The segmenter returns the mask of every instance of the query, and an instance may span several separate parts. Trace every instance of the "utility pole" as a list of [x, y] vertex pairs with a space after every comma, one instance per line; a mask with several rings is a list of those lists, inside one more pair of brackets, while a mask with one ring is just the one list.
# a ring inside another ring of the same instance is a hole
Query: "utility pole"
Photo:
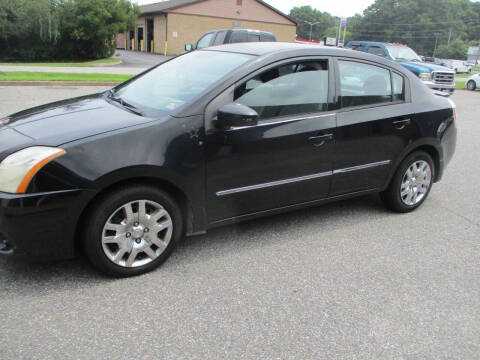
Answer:
[[450, 43], [452, 33], [452, 29], [450, 29], [448, 41], [448, 45], [449, 47]]
[[435, 46], [433, 54], [433, 57], [435, 57], [436, 53], [437, 44], [438, 40], [438, 36], [442, 35], [439, 33], [434, 33], [435, 39]]
[[341, 29], [342, 23], [341, 25], [341, 21], [340, 19], [339, 25], [338, 34], [336, 42], [336, 46], [338, 46], [340, 38], [341, 38]]
[[316, 22], [314, 23], [306, 21], [303, 21], [307, 24], [310, 25], [310, 35], [309, 40], [312, 40], [312, 34], [313, 26], [318, 24], [321, 22]]

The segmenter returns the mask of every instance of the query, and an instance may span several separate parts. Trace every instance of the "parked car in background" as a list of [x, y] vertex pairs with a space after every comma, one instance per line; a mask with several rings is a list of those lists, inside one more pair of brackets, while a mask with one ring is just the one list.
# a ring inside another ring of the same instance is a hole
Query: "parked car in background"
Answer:
[[436, 95], [424, 86], [415, 75], [397, 63], [364, 53], [342, 49], [289, 43], [244, 43], [217, 46], [187, 53], [161, 64], [106, 92], [58, 102], [23, 111], [0, 120], [0, 253], [14, 253], [45, 260], [70, 258], [82, 246], [89, 260], [99, 269], [113, 276], [133, 276], [150, 271], [164, 262], [183, 236], [199, 234], [218, 226], [366, 194], [379, 193], [388, 208], [401, 213], [414, 211], [426, 200], [435, 182], [439, 181], [454, 153], [456, 144], [455, 106], [451, 100]]
[[441, 60], [441, 59], [433, 57], [424, 57], [424, 62], [429, 63], [440, 65], [442, 65]]
[[476, 73], [478, 74], [473, 75], [466, 80], [466, 88], [473, 91], [480, 88], [480, 73]]
[[447, 59], [442, 59], [441, 61], [442, 65], [449, 68], [450, 69], [455, 71], [455, 73], [470, 73], [472, 70], [472, 66], [468, 65], [465, 61], [461, 60]]
[[252, 42], [275, 42], [277, 40], [274, 34], [269, 32], [257, 30], [243, 29], [230, 29], [226, 30], [216, 30], [208, 32], [199, 39], [195, 45], [189, 44], [185, 44], [185, 51], [190, 51], [207, 47], [231, 43]]
[[474, 66], [478, 65], [480, 63], [476, 60], [468, 60], [467, 59], [466, 64], [473, 67]]
[[380, 56], [399, 63], [402, 66], [406, 68], [416, 75], [421, 81], [431, 89], [447, 92], [450, 94], [454, 92], [456, 87], [455, 80], [455, 72], [445, 67], [430, 63], [423, 62], [421, 58], [412, 49], [407, 46], [399, 44], [362, 41], [351, 41], [345, 47], [369, 53]]

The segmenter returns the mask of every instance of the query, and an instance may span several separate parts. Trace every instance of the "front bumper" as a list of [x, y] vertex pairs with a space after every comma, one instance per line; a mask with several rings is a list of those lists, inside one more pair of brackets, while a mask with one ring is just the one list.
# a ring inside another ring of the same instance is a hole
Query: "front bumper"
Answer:
[[433, 81], [421, 81], [430, 88], [434, 90], [438, 90], [440, 91], [453, 93], [455, 90], [456, 86], [455, 82], [451, 83], [437, 83]]
[[72, 258], [75, 253], [75, 234], [77, 225], [86, 191], [82, 190], [63, 191], [33, 194], [14, 194], [0, 193], [0, 254], [14, 254], [32, 260], [58, 260]]

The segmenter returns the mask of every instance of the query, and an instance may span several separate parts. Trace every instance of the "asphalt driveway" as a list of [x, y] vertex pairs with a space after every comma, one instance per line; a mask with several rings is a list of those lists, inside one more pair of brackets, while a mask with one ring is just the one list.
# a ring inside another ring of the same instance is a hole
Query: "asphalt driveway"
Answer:
[[[213, 230], [206, 235], [186, 239], [168, 261], [154, 272], [135, 278], [114, 280], [101, 276], [82, 259], [59, 263], [28, 264], [0, 257], [0, 359], [123, 359], [127, 358], [158, 359], [478, 359], [480, 355], [480, 194], [479, 177], [480, 92], [458, 91], [452, 98], [457, 104], [459, 136], [456, 154], [442, 181], [434, 186], [428, 200], [414, 213], [399, 215], [385, 210], [377, 196], [368, 196]], [[44, 101], [96, 91], [99, 89], [17, 88], [0, 88], [0, 114], [4, 114]], [[36, 90], [38, 98], [30, 98]]]

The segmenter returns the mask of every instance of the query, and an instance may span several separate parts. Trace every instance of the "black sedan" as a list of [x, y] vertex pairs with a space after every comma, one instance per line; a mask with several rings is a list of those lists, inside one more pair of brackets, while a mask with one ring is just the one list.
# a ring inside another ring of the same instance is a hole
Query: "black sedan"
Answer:
[[202, 234], [213, 227], [369, 193], [379, 193], [387, 206], [396, 212], [410, 212], [422, 204], [454, 154], [456, 140], [455, 107], [450, 100], [436, 95], [407, 70], [393, 62], [369, 54], [333, 48], [281, 43], [247, 43], [212, 47], [176, 57], [106, 92], [50, 104], [17, 113], [0, 121], [0, 253], [16, 254], [39, 260], [72, 258], [81, 248], [97, 268], [113, 276], [131, 276], [149, 271], [161, 264], [184, 235]]

